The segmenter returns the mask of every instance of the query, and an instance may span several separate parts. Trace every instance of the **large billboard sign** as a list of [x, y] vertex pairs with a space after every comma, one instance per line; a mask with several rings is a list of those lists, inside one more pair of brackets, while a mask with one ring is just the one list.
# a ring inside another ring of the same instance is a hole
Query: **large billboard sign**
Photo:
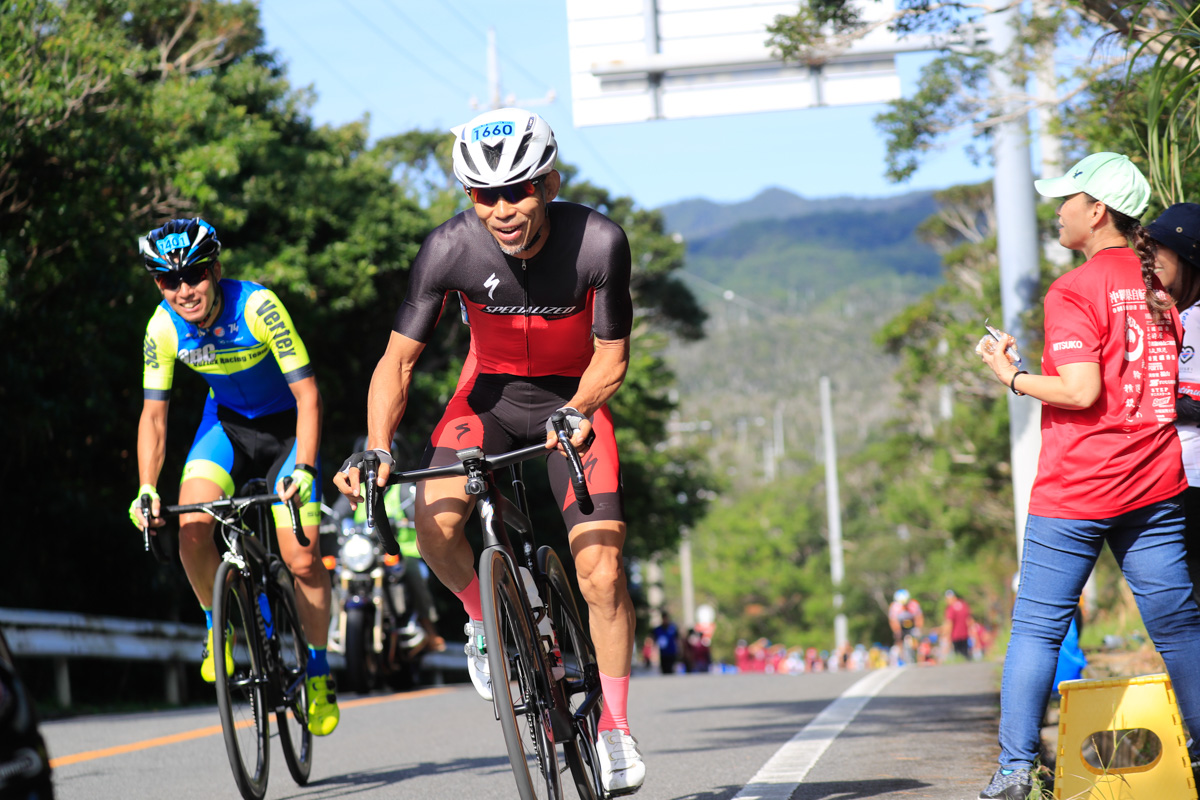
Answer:
[[[846, 47], [831, 51], [811, 64], [784, 64], [768, 50], [766, 27], [779, 15], [795, 14], [799, 3], [745, 0], [566, 0], [574, 123], [579, 126], [796, 109], [825, 105], [842, 105], [882, 102], [900, 97], [900, 83], [894, 67], [894, 53], [918, 48], [915, 43], [907, 48], [880, 24]], [[892, 15], [893, 3], [863, 0], [863, 19], [879, 22]]]

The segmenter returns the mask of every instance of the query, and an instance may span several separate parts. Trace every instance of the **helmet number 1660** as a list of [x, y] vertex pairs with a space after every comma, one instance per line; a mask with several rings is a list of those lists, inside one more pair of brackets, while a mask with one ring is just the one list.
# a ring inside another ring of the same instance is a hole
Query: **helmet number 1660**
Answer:
[[475, 127], [471, 132], [471, 141], [474, 142], [493, 137], [511, 136], [514, 132], [514, 124], [511, 122], [493, 122]]

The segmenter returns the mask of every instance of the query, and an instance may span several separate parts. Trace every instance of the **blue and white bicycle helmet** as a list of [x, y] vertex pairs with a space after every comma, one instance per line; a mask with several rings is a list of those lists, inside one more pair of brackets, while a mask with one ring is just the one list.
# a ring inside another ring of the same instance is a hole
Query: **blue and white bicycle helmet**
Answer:
[[215, 262], [219, 255], [221, 246], [215, 230], [210, 224], [199, 218], [191, 219], [184, 218], [171, 220], [139, 240], [139, 248], [148, 272], [169, 272], [181, 270], [196, 265]]
[[494, 187], [517, 183], [547, 174], [554, 168], [557, 152], [557, 144], [551, 127], [537, 114], [518, 108], [502, 108], [483, 113], [470, 121], [451, 130], [456, 137], [453, 153], [453, 174], [466, 187]]

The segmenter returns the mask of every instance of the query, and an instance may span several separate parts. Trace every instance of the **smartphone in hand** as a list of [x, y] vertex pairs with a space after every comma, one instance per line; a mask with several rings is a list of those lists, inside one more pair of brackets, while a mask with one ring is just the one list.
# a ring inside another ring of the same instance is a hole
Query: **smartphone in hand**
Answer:
[[[1017, 347], [1015, 343], [1007, 349], [1005, 353], [1012, 364], [1020, 369], [1022, 361]], [[985, 319], [984, 326], [992, 339], [998, 342], [1002, 339], [1003, 333], [988, 324], [988, 320]]]

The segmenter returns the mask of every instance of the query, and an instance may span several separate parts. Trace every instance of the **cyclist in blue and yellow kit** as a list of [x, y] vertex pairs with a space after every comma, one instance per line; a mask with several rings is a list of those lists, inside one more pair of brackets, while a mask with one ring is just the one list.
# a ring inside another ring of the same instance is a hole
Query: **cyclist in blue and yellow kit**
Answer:
[[[306, 349], [281, 301], [271, 290], [250, 281], [221, 280], [220, 245], [215, 229], [202, 219], [173, 219], [140, 241], [141, 254], [164, 298], [147, 325], [144, 343], [143, 404], [138, 433], [139, 498], [146, 493], [153, 499], [151, 525], [161, 526], [160, 500], [155, 488], [164, 462], [169, 398], [176, 359], [200, 373], [210, 386], [201, 422], [186, 460], [179, 491], [180, 504], [207, 502], [234, 494], [235, 481], [264, 474], [286, 500], [298, 495], [301, 522], [310, 545], [303, 548], [292, 533], [290, 516], [282, 502], [273, 507], [281, 554], [295, 578], [301, 622], [311, 647], [308, 665], [309, 729], [318, 736], [333, 732], [340, 718], [326, 656], [330, 609], [330, 583], [318, 553], [321, 479], [317, 465], [322, 407], [320, 395]], [[214, 520], [206, 514], [183, 514], [180, 519], [180, 558], [210, 628], [201, 669], [203, 679], [213, 683], [212, 588], [220, 557], [213, 539]], [[144, 523], [137, 499], [130, 507], [131, 520], [141, 528]], [[285, 492], [280, 479], [290, 475], [294, 483]], [[232, 669], [231, 653], [225, 652], [226, 664]]]

